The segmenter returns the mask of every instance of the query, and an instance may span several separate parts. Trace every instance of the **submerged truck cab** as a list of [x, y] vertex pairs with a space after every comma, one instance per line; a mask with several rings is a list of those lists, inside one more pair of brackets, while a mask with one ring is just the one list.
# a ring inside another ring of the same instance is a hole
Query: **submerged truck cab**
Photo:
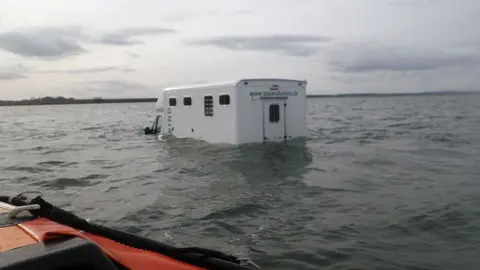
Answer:
[[151, 134], [155, 134], [159, 133], [161, 134], [162, 127], [162, 123], [163, 115], [162, 114], [158, 115], [157, 115], [154, 120], [151, 127], [147, 127], [143, 130], [146, 135]]
[[306, 122], [306, 90], [307, 82], [303, 80], [278, 79], [260, 79], [243, 79], [229, 82], [173, 87], [164, 89], [156, 104], [156, 108], [159, 112], [152, 124], [151, 128], [145, 128], [145, 134], [156, 134], [171, 135], [178, 138], [193, 138], [215, 143], [239, 144], [261, 142], [281, 142], [307, 135]]

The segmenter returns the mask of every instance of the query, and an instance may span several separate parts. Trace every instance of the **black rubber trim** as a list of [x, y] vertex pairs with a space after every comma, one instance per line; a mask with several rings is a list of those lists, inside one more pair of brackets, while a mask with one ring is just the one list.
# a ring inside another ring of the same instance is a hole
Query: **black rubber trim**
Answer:
[[76, 238], [66, 237], [58, 240], [54, 240], [35, 244], [10, 250], [5, 252], [0, 253], [0, 270], [35, 270], [39, 269], [50, 270], [78, 270], [82, 269], [99, 270], [121, 270], [122, 268], [117, 267], [96, 245], [81, 238]]

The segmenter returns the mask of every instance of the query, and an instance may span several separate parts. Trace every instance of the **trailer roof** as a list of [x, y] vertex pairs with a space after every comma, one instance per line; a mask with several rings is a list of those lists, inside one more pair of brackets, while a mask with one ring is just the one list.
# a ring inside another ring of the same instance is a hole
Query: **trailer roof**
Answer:
[[244, 81], [281, 81], [302, 82], [306, 82], [306, 80], [280, 79], [282, 78], [253, 78], [249, 79], [245, 79], [235, 80], [218, 82], [208, 83], [204, 83], [187, 85], [171, 87], [165, 88], [164, 91], [168, 91], [179, 90], [197, 88], [205, 88], [219, 86], [235, 86]]

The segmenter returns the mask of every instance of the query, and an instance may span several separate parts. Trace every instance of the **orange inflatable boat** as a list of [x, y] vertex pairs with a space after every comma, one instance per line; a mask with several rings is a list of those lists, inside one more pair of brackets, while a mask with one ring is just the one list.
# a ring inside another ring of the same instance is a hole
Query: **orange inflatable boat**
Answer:
[[218, 251], [195, 247], [179, 248], [121, 231], [91, 223], [71, 213], [55, 207], [42, 199], [41, 194], [31, 199], [27, 198], [26, 192], [13, 197], [0, 196], [0, 270], [12, 269], [19, 270], [41, 269], [50, 270], [75, 270], [79, 269], [102, 270], [130, 270], [151, 269], [174, 270], [199, 270], [203, 269], [222, 270], [230, 269], [235, 270], [255, 270], [260, 268], [250, 260], [237, 258]]

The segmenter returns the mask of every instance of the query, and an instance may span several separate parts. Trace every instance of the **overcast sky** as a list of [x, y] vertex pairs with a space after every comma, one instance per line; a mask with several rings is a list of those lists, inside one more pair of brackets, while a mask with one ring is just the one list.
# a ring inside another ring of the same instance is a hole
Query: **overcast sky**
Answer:
[[444, 90], [480, 90], [480, 0], [226, 0], [162, 0], [0, 0], [0, 99], [18, 99], [50, 95], [74, 97], [156, 97], [162, 87], [204, 82], [229, 80], [247, 77], [282, 77], [308, 80], [309, 93], [386, 92], [402, 92]]

